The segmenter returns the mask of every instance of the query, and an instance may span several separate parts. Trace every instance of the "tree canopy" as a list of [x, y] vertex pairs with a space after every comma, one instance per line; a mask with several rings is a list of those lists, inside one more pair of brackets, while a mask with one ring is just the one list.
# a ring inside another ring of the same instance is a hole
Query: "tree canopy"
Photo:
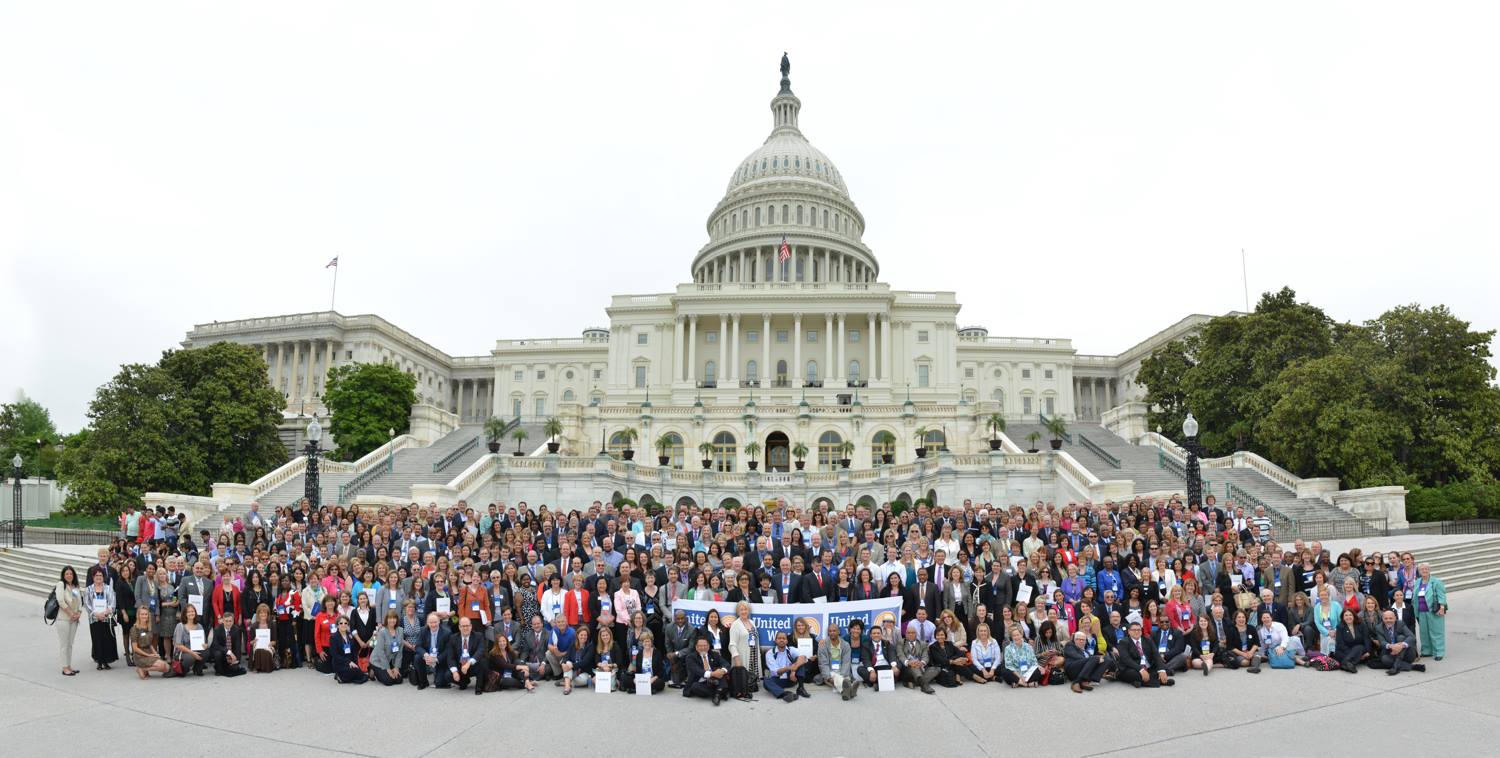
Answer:
[[22, 457], [24, 475], [55, 479], [55, 468], [58, 456], [54, 445], [62, 441], [47, 409], [33, 400], [23, 398], [14, 403], [0, 405], [0, 452], [1, 470], [10, 475], [12, 471], [10, 462], [18, 452]]
[[1298, 302], [1292, 289], [1264, 295], [1252, 314], [1214, 318], [1196, 335], [1164, 345], [1143, 361], [1136, 380], [1147, 388], [1146, 400], [1151, 406], [1148, 423], [1175, 437], [1188, 410], [1200, 421], [1200, 443], [1209, 457], [1243, 449], [1258, 452], [1303, 476], [1336, 476], [1350, 488], [1394, 484], [1437, 486], [1456, 481], [1492, 482], [1500, 472], [1500, 390], [1494, 386], [1495, 370], [1488, 362], [1493, 331], [1474, 331], [1445, 307], [1398, 306], [1361, 325], [1335, 322], [1316, 306]]
[[253, 348], [229, 343], [219, 343], [201, 348], [165, 352], [157, 365], [129, 364], [97, 391], [88, 411], [90, 427], [70, 438], [58, 464], [58, 479], [71, 489], [65, 511], [109, 516], [129, 504], [138, 503], [146, 491], [163, 491], [208, 496], [215, 481], [250, 481], [287, 460], [276, 433], [284, 397], [270, 386], [261, 354]]
[[353, 364], [337, 367], [330, 373], [322, 402], [331, 410], [331, 432], [337, 446], [334, 456], [342, 460], [354, 460], [386, 443], [391, 429], [399, 434], [409, 429], [411, 407], [416, 401], [416, 379], [411, 375], [389, 364]]

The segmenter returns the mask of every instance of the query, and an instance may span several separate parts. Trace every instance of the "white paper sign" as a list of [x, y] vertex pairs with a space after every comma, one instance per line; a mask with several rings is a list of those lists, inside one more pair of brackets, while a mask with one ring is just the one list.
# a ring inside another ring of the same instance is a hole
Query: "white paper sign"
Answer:
[[93, 602], [93, 612], [97, 614], [104, 614], [109, 612], [108, 603], [106, 599], [96, 597]]
[[799, 656], [811, 659], [813, 656], [813, 642], [811, 638], [799, 638], [796, 644], [796, 648]]
[[1232, 587], [1239, 588], [1243, 582], [1243, 575], [1237, 572], [1235, 572], [1230, 575]]
[[1018, 672], [1018, 676], [1023, 683], [1027, 682], [1036, 670], [1036, 667], [1028, 665]]
[[1032, 589], [1030, 584], [1022, 583], [1019, 587], [1017, 593], [1017, 602], [1022, 603], [1029, 603], [1032, 596]]
[[255, 648], [261, 650], [271, 650], [271, 630], [267, 629], [255, 629]]
[[190, 641], [189, 646], [192, 651], [201, 651], [204, 647], [204, 631], [200, 629], [189, 631]]
[[202, 595], [190, 594], [188, 597], [189, 602], [195, 609], [200, 616], [202, 615], [204, 608]]
[[596, 672], [595, 683], [595, 691], [598, 693], [608, 693], [612, 690], [613, 676], [613, 672], [603, 671]]
[[831, 676], [836, 691], [842, 690], [844, 684], [845, 678], [842, 674], [834, 673]]
[[818, 596], [811, 599], [814, 604], [822, 604], [827, 602], [827, 597]]
[[451, 608], [450, 599], [445, 597], [440, 597], [436, 599], [435, 608], [436, 612], [441, 614], [450, 612]]
[[652, 695], [651, 674], [636, 674], [634, 680], [637, 695], [648, 696]]
[[893, 669], [886, 668], [878, 670], [877, 674], [878, 692], [885, 693], [895, 691], [894, 676]]

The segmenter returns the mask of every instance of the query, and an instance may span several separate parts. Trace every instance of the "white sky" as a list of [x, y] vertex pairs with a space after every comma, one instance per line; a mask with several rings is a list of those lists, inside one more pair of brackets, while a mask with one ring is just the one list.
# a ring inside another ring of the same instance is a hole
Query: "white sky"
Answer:
[[789, 50], [804, 133], [837, 163], [866, 219], [883, 280], [900, 289], [956, 290], [964, 322], [1004, 335], [1071, 337], [1080, 352], [1116, 353], [1187, 314], [1243, 308], [1239, 249], [1248, 249], [1250, 296], [1288, 284], [1339, 319], [1364, 320], [1399, 302], [1446, 303], [1480, 329], [1500, 326], [1500, 247], [1496, 3], [984, 3], [944, 5], [901, 3], [65, 3], [1, 0], [0, 21], [0, 399], [23, 390], [49, 407], [64, 432], [80, 428], [92, 392], [125, 362], [153, 362], [195, 323], [328, 308], [331, 256], [340, 255], [338, 310], [377, 313], [452, 354], [482, 354], [499, 338], [571, 336], [603, 322], [610, 294], [671, 291], [706, 238], [704, 224], [738, 162], [768, 135], [780, 53]]

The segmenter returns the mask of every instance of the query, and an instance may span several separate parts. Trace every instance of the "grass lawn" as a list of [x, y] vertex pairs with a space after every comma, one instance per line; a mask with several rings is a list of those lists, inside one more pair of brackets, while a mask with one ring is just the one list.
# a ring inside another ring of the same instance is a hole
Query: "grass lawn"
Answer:
[[119, 530], [118, 518], [105, 516], [71, 516], [58, 513], [43, 519], [33, 519], [25, 521], [26, 526], [65, 529], [98, 530], [115, 532]]

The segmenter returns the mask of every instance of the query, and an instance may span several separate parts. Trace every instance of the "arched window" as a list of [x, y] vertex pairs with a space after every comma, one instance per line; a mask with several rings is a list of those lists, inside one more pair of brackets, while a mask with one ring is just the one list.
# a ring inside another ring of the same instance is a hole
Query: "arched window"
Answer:
[[788, 366], [786, 360], [778, 360], [776, 366], [776, 374], [775, 379], [778, 386], [787, 386], [788, 380]]
[[820, 470], [834, 470], [842, 454], [840, 448], [843, 440], [838, 433], [830, 430], [822, 434], [819, 438], [817, 448], [817, 465]]
[[746, 367], [746, 378], [750, 381], [758, 381], [758, 365], [757, 361], [752, 359], [747, 362]]
[[825, 209], [822, 213], [822, 227], [826, 229], [829, 224], [829, 212]]
[[799, 205], [796, 208], [796, 222], [799, 226], [803, 224], [803, 206]]
[[806, 369], [806, 381], [810, 383], [814, 383], [818, 381], [818, 368], [816, 360], [811, 360], [807, 362]]
[[705, 363], [704, 374], [704, 381], [707, 386], [716, 386], [716, 362], [711, 360]]
[[712, 443], [713, 447], [713, 469], [722, 472], [733, 472], [736, 467], [736, 444], [734, 436], [728, 432], [720, 432], [714, 436]]
[[945, 443], [944, 432], [940, 429], [934, 429], [928, 431], [924, 438], [924, 446], [930, 449], [940, 449], [946, 446]]
[[997, 388], [992, 391], [992, 399], [1000, 405], [1003, 412], [1004, 406], [1004, 390]]
[[672, 468], [683, 469], [685, 465], [685, 452], [683, 438], [678, 434], [674, 432], [669, 432], [664, 435], [669, 443], [666, 454], [669, 459], [669, 464]]
[[790, 214], [789, 209], [790, 207], [787, 203], [781, 206], [781, 224], [789, 224]]
[[874, 466], [883, 462], [883, 455], [895, 455], [895, 447], [894, 434], [889, 441], [882, 441], [883, 434], [878, 432], [871, 438], [871, 465]]
[[622, 456], [622, 451], [628, 448], [629, 444], [626, 442], [622, 433], [617, 431], [610, 436], [607, 451], [610, 456], [619, 460]]
[[859, 360], [850, 360], [848, 370], [849, 380], [853, 382], [858, 383], [860, 379], [860, 370], [861, 368]]
[[575, 398], [575, 392], [571, 389], [566, 389], [563, 394], [563, 402], [574, 402]]
[[755, 210], [754, 222], [756, 227], [761, 226], [761, 210], [758, 206]]

